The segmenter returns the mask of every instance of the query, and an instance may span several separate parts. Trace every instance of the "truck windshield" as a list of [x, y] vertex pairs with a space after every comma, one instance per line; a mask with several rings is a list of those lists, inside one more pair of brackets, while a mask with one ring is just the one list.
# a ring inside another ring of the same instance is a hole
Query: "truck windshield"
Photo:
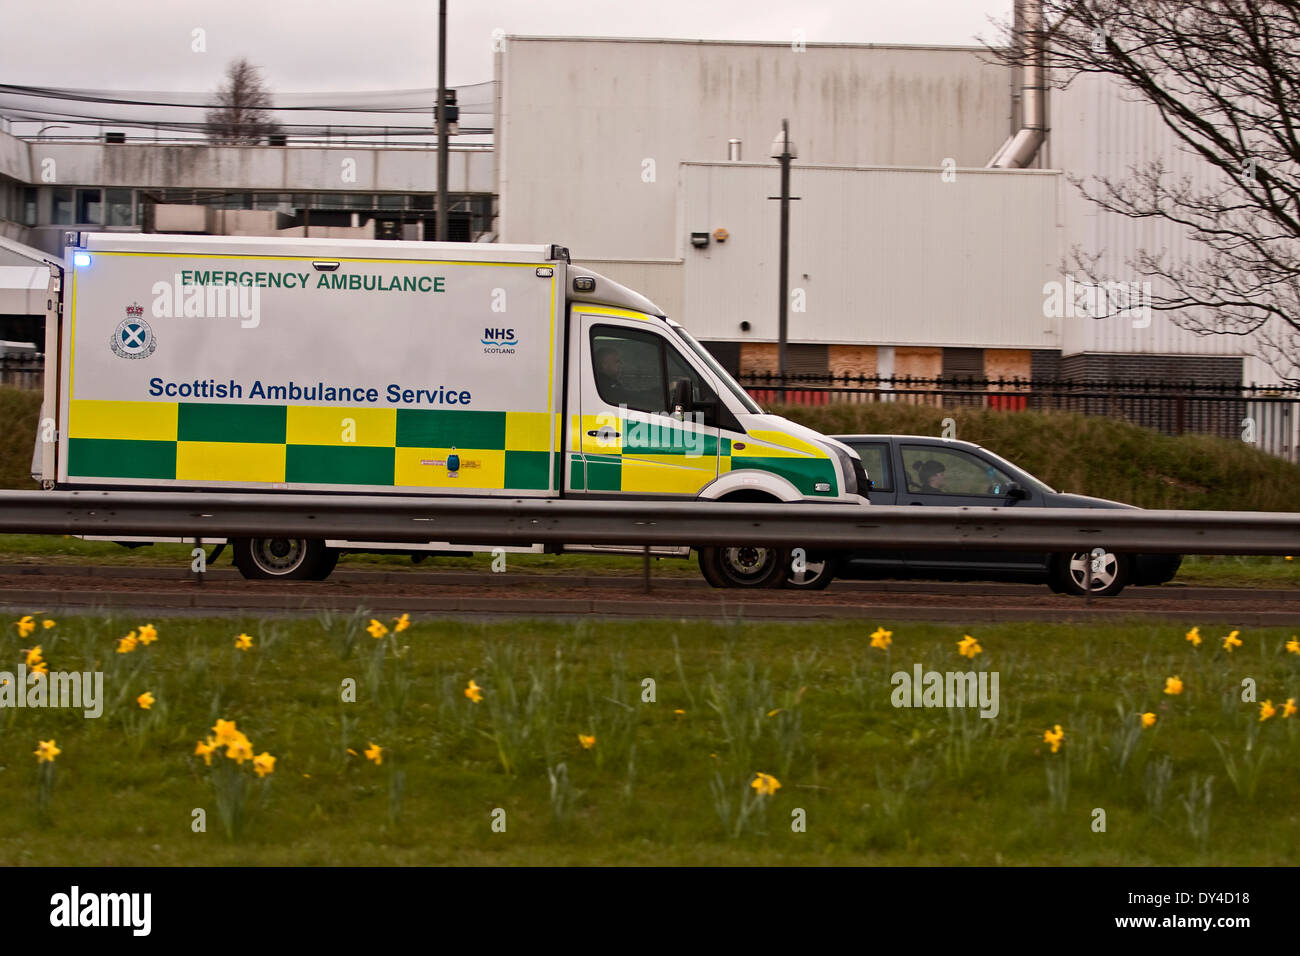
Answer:
[[761, 414], [762, 410], [745, 391], [705, 348], [698, 343], [685, 329], [678, 325], [673, 325], [675, 331], [694, 353], [708, 366], [722, 386], [730, 391], [745, 411], [754, 414]]

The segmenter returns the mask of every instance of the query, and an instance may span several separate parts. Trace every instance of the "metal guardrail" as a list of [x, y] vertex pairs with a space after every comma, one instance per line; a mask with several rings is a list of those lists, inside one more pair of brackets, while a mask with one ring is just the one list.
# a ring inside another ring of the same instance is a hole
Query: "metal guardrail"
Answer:
[[468, 499], [386, 496], [87, 491], [19, 492], [0, 492], [0, 533], [82, 534], [200, 538], [281, 536], [373, 541], [475, 544], [760, 545], [852, 550], [889, 549], [945, 550], [956, 547], [1039, 552], [1081, 551], [1100, 546], [1119, 552], [1274, 555], [1300, 553], [1300, 513], [1150, 511], [1135, 509], [968, 508], [908, 507], [684, 501], [584, 501], [545, 499]]

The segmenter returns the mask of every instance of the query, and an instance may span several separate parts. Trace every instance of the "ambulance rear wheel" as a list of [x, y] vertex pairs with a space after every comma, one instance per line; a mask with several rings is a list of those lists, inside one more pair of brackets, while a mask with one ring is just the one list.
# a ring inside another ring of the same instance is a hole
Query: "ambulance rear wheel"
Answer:
[[323, 541], [316, 539], [284, 538], [269, 537], [237, 539], [234, 543], [234, 564], [246, 579], [311, 580], [322, 580], [332, 571], [338, 559], [338, 552], [326, 547]]
[[735, 547], [707, 547], [697, 549], [699, 564], [704, 577], [714, 588], [765, 588], [780, 587], [783, 583], [790, 555], [789, 549], [782, 549], [759, 546], [746, 545]]
[[826, 555], [806, 554], [796, 570], [797, 565], [791, 561], [784, 579], [783, 586], [788, 589], [823, 590], [828, 587], [838, 571], [838, 555]]

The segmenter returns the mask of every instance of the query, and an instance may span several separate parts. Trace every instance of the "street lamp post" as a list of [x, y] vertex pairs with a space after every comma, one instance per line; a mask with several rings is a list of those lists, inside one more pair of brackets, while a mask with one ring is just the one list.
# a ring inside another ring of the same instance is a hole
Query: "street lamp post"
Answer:
[[781, 129], [772, 145], [771, 156], [779, 161], [781, 168], [780, 196], [768, 198], [780, 198], [779, 294], [778, 331], [778, 369], [783, 382], [787, 372], [788, 295], [789, 220], [790, 186], [790, 164], [792, 159], [797, 158], [797, 149], [789, 138], [788, 121], [783, 119]]
[[445, 100], [446, 78], [446, 0], [439, 0], [439, 33], [437, 115], [438, 137], [437, 150], [437, 207], [435, 216], [436, 236], [437, 241], [447, 241], [448, 237], [447, 183], [448, 169], [448, 133], [447, 108]]

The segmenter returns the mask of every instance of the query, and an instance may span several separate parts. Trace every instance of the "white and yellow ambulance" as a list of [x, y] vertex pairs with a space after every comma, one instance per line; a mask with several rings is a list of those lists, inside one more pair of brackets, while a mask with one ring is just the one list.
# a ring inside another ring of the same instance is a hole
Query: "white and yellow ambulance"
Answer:
[[[633, 498], [865, 503], [866, 479], [856, 453], [842, 444], [762, 410], [700, 344], [645, 297], [571, 261], [560, 246], [72, 233], [62, 267], [52, 267], [45, 395], [33, 473], [47, 488], [185, 489], [467, 496]], [[250, 577], [319, 578], [329, 574], [340, 552], [370, 550], [451, 551], [450, 547], [325, 540], [246, 539], [232, 542], [237, 566]], [[718, 586], [769, 586], [786, 577], [786, 555], [764, 548], [704, 548], [699, 559], [707, 579]]]

